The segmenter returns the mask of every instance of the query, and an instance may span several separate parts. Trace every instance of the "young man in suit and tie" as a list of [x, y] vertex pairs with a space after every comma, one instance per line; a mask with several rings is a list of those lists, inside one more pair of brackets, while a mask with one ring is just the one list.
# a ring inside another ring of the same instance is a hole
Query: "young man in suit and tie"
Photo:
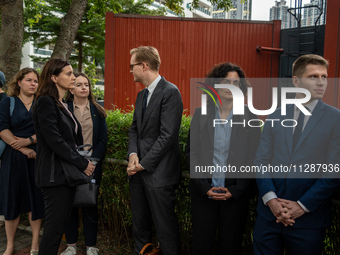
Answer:
[[[292, 79], [294, 86], [307, 89], [311, 94], [310, 100], [304, 105], [312, 115], [301, 116], [302, 112], [296, 107], [292, 105], [287, 105], [287, 116], [281, 115], [281, 109], [277, 110], [267, 118], [280, 120], [273, 125], [269, 122], [265, 124], [255, 160], [255, 165], [287, 166], [291, 165], [307, 167], [317, 164], [335, 165], [340, 163], [340, 110], [326, 104], [321, 101], [327, 86], [327, 76], [328, 62], [320, 56], [311, 54], [299, 57], [293, 64], [293, 75]], [[253, 235], [254, 239], [254, 254], [274, 255], [282, 254], [285, 244], [290, 254], [320, 255], [322, 251], [322, 246], [326, 228], [331, 225], [331, 196], [339, 184], [338, 179], [312, 178], [277, 178], [258, 178], [257, 183], [259, 190], [259, 198], [257, 210], [258, 214]], [[294, 129], [276, 125], [285, 119], [295, 119], [298, 123]], [[297, 93], [295, 98], [304, 98], [304, 94]]]
[[160, 76], [158, 72], [161, 62], [159, 54], [156, 48], [148, 46], [142, 46], [131, 50], [130, 71], [133, 75], [135, 82], [141, 82], [146, 88], [139, 92], [137, 96], [132, 124], [129, 131], [129, 144], [128, 153], [129, 161], [127, 172], [130, 178], [129, 182], [131, 202], [133, 231], [136, 245], [134, 254], [139, 254], [144, 245], [152, 241], [152, 217], [163, 254], [168, 255], [180, 254], [180, 243], [177, 217], [174, 211], [176, 198], [175, 189], [181, 178], [180, 166], [179, 135], [179, 130], [181, 122], [183, 107], [181, 96], [177, 87]]

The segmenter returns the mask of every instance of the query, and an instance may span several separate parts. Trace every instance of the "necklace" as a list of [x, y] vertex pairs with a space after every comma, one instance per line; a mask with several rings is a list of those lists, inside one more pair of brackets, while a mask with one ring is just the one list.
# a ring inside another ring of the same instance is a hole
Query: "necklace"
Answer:
[[25, 106], [30, 105], [33, 101], [35, 99], [32, 99], [32, 101], [28, 103], [25, 103], [21, 97], [19, 96], [18, 95], [19, 98]]

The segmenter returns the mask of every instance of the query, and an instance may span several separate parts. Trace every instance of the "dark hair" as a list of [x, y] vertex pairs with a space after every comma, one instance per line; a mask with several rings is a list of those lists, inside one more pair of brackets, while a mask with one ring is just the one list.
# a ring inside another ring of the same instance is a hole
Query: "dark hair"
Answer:
[[64, 67], [68, 66], [71, 64], [69, 62], [65, 60], [52, 58], [48, 61], [45, 64], [41, 73], [38, 89], [36, 95], [37, 95], [37, 99], [41, 96], [48, 96], [54, 99], [59, 107], [63, 107], [62, 106], [59, 101], [59, 93], [56, 84], [51, 80], [52, 75], [59, 76], [59, 75], [62, 71]]
[[[97, 109], [101, 116], [102, 117], [106, 118], [107, 116], [107, 114], [104, 108], [96, 102], [92, 92], [92, 89], [90, 81], [87, 75], [83, 73], [77, 73], [76, 72], [75, 77], [79, 77], [80, 76], [86, 78], [88, 82], [89, 86], [89, 92], [88, 99]], [[68, 91], [67, 90], [66, 99], [65, 99], [67, 102], [74, 101], [74, 95]]]
[[[229, 62], [223, 62], [225, 63], [220, 63], [214, 66], [213, 67], [206, 75], [206, 83], [213, 87], [213, 85], [219, 83], [227, 76], [229, 72], [237, 72], [237, 73], [240, 78], [240, 88], [245, 95], [246, 95], [247, 91], [247, 87], [249, 87], [249, 83], [246, 79], [244, 71], [238, 66]], [[215, 78], [213, 79], [210, 78]]]
[[37, 75], [38, 81], [39, 79], [39, 74], [35, 69], [31, 68], [23, 68], [17, 72], [8, 85], [8, 95], [11, 96], [18, 96], [20, 93], [20, 88], [18, 84], [18, 82], [23, 80], [25, 76], [26, 75], [33, 72], [34, 73]]
[[324, 66], [327, 70], [329, 65], [329, 64], [327, 60], [322, 57], [318, 55], [312, 54], [301, 55], [293, 64], [292, 76], [302, 77], [302, 75], [305, 71], [306, 70], [306, 66], [310, 64]]

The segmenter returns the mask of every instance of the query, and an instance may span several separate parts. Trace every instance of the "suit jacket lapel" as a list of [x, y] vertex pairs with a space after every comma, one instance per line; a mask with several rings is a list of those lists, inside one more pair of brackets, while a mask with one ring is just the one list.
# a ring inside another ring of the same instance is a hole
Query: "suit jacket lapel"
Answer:
[[[285, 131], [285, 134], [288, 148], [290, 155], [293, 153], [293, 127], [283, 127]], [[286, 117], [283, 116], [283, 119], [279, 120], [282, 121], [285, 117], [285, 119], [294, 119], [294, 105], [288, 105], [287, 108], [287, 113]]]
[[[64, 107], [62, 107], [61, 110], [64, 115], [69, 119], [69, 122], [72, 126], [73, 136], [78, 138], [79, 133], [81, 133], [80, 130], [81, 130], [80, 128], [80, 124], [74, 116], [74, 119]], [[78, 128], [77, 130], [77, 134], [75, 131], [75, 125], [74, 121], [78, 122], [77, 123]], [[69, 109], [69, 110], [72, 114], [73, 110], [73, 105], [72, 103], [72, 108], [71, 108], [72, 110]]]
[[[141, 130], [142, 132], [148, 120], [153, 109], [157, 106], [159, 101], [161, 98], [163, 91], [163, 86], [165, 82], [165, 79], [162, 77], [161, 79], [154, 90], [152, 94], [147, 107], [144, 113], [144, 115], [143, 119], [141, 123]], [[142, 116], [142, 101], [141, 99], [140, 110], [140, 115], [138, 116]]]
[[[207, 115], [205, 116], [201, 116], [200, 120], [200, 124], [201, 130], [200, 129], [201, 134], [205, 134], [209, 137], [208, 138], [209, 145], [206, 146], [209, 148], [213, 148], [214, 146], [214, 141], [215, 129], [213, 126], [213, 122], [215, 118], [215, 111], [216, 109], [214, 104], [209, 104], [207, 110]], [[231, 135], [230, 147], [232, 147], [232, 144], [237, 143], [237, 133], [242, 126], [238, 125], [234, 125], [232, 128]], [[242, 122], [243, 118], [239, 116], [235, 115], [234, 114], [232, 120], [235, 122]]]
[[209, 145], [206, 146], [209, 148], [213, 148], [214, 136], [214, 132], [213, 121], [215, 117], [215, 105], [209, 104], [208, 103], [207, 114], [206, 116], [202, 115], [200, 117], [200, 129], [201, 127], [200, 133], [208, 136], [208, 139]]
[[135, 110], [137, 118], [137, 126], [138, 130], [140, 130], [142, 126], [142, 116], [143, 100], [143, 96], [145, 92], [145, 89], [144, 89], [140, 92], [139, 93], [136, 101]]
[[315, 107], [305, 127], [297, 144], [295, 150], [298, 149], [298, 148], [306, 138], [314, 127], [318, 122], [321, 117], [322, 117], [324, 109], [324, 103], [321, 101], [319, 101]]
[[[98, 114], [96, 107], [90, 102], [90, 109], [93, 125], [93, 134], [98, 134], [98, 121], [99, 117], [97, 116]], [[93, 140], [92, 138], [93, 142], [92, 140], [93, 145], [97, 143], [97, 141], [95, 141], [97, 136], [95, 135], [93, 135]]]

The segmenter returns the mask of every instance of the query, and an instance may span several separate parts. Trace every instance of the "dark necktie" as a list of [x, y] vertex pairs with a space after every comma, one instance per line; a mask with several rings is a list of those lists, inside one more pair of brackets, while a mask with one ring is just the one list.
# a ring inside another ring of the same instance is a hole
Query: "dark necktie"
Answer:
[[300, 111], [299, 116], [297, 121], [297, 125], [295, 126], [295, 130], [293, 136], [293, 148], [295, 148], [301, 135], [303, 128], [305, 115]]
[[145, 91], [143, 97], [142, 113], [142, 119], [143, 121], [144, 114], [147, 107], [147, 100], [149, 92], [148, 89], [145, 89]]

